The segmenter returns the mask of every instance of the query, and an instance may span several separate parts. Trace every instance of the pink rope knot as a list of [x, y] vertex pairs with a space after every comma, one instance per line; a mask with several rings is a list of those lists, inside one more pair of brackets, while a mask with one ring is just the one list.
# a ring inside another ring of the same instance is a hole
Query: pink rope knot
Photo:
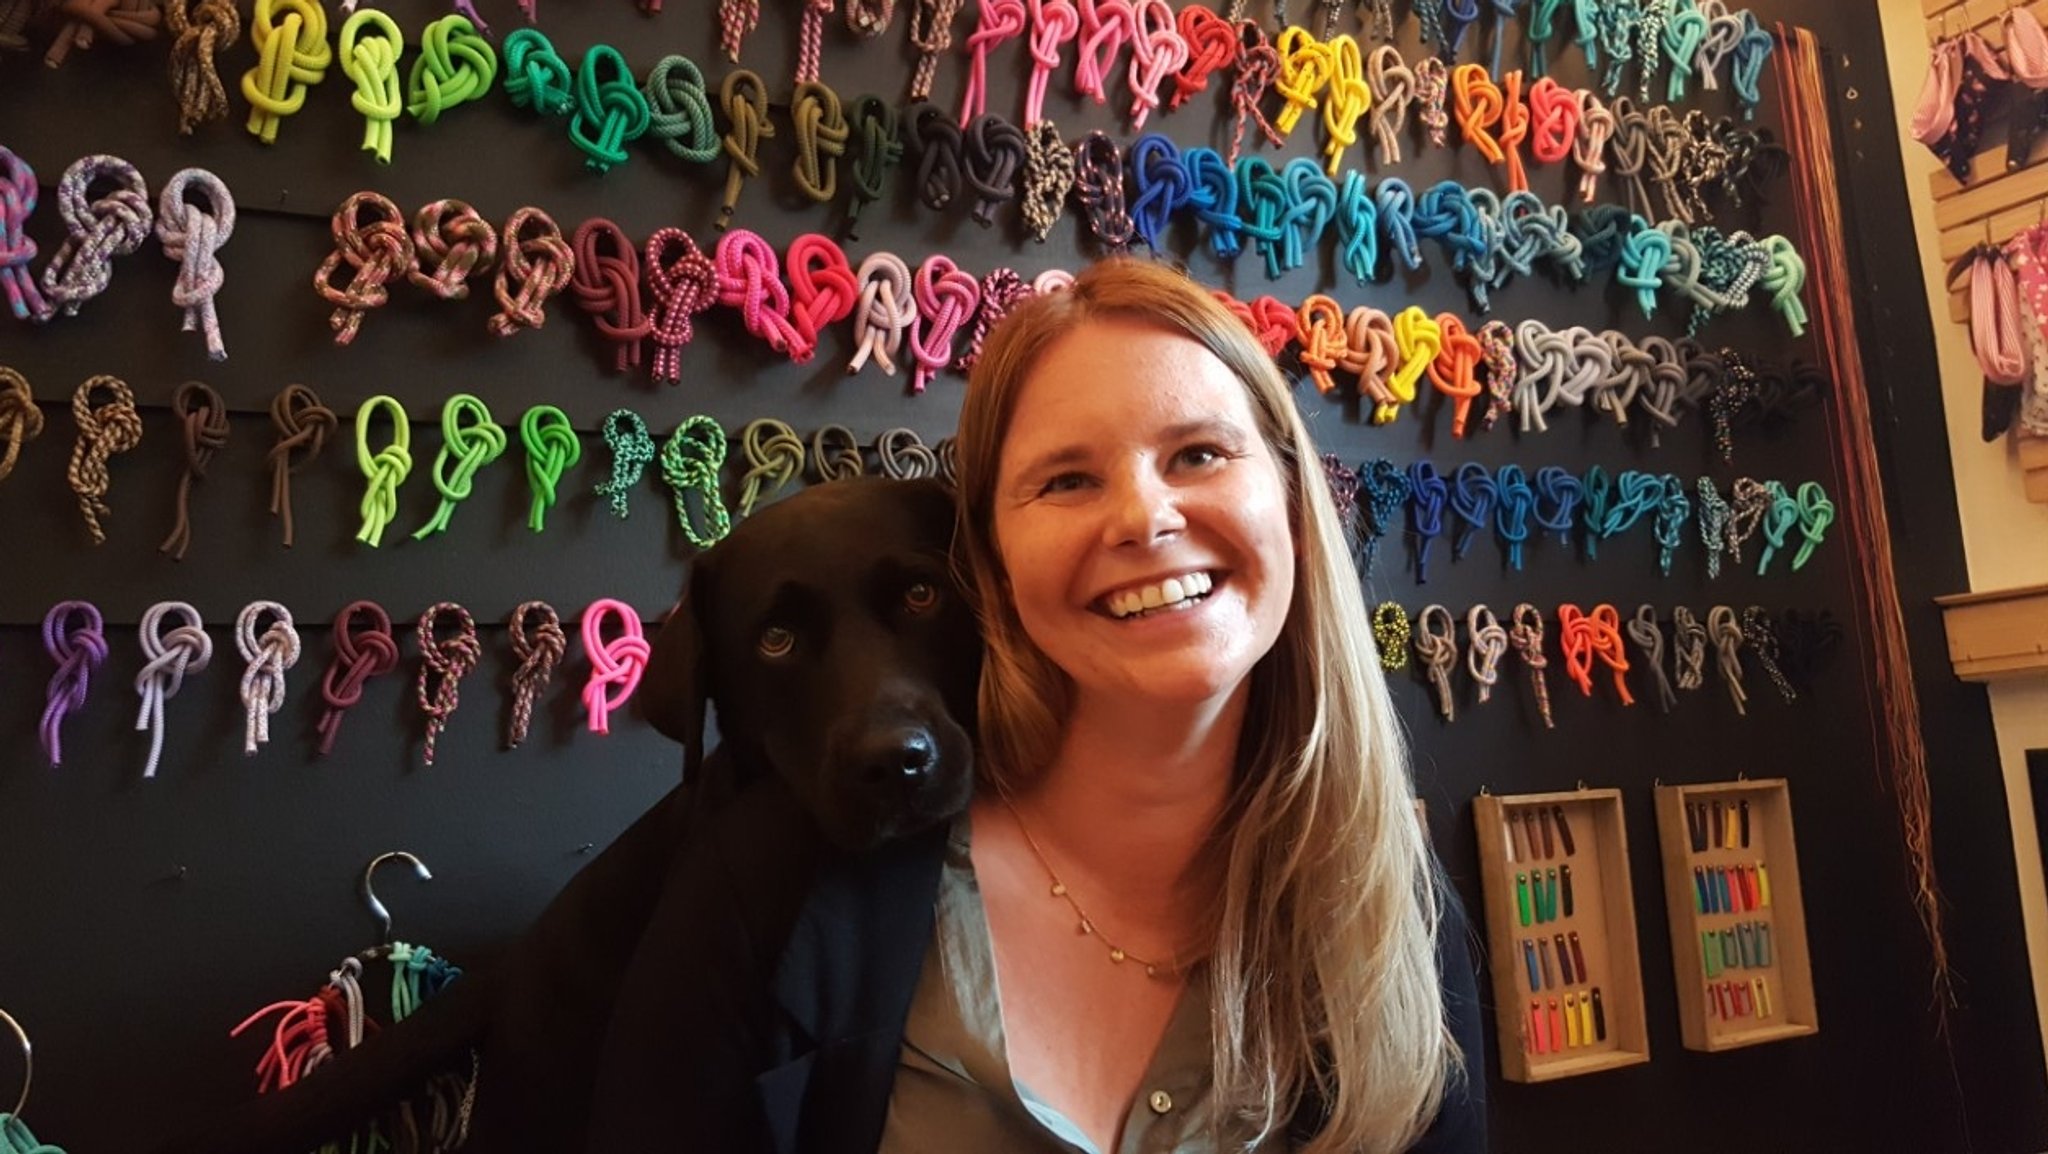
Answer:
[[[42, 293], [67, 316], [76, 315], [83, 303], [103, 292], [111, 281], [113, 258], [136, 252], [151, 233], [153, 213], [144, 180], [130, 163], [106, 154], [85, 155], [68, 168], [58, 184], [57, 207], [69, 233], [42, 273]], [[90, 187], [105, 177], [119, 187], [88, 202]]]
[[[196, 609], [185, 602], [166, 601], [153, 604], [145, 613], [140, 624], [139, 641], [147, 662], [133, 681], [141, 702], [134, 730], [150, 732], [151, 743], [143, 777], [155, 777], [160, 758], [164, 727], [163, 712], [165, 702], [179, 692], [186, 674], [202, 672], [209, 665], [213, 652], [212, 642]], [[167, 616], [180, 619], [167, 633], [162, 627]]]
[[52, 768], [61, 766], [61, 726], [67, 715], [85, 705], [92, 671], [104, 662], [107, 652], [102, 615], [90, 601], [68, 600], [54, 604], [43, 619], [42, 636], [46, 653], [57, 663], [57, 670], [48, 683], [40, 727], [42, 744]]
[[53, 311], [39, 291], [29, 267], [39, 252], [35, 242], [25, 235], [26, 223], [37, 205], [38, 185], [33, 170], [8, 149], [0, 146], [0, 287], [4, 289], [11, 310], [16, 319], [46, 321]]
[[721, 237], [716, 247], [713, 260], [717, 276], [718, 303], [741, 311], [748, 331], [767, 342], [771, 348], [801, 364], [809, 359], [813, 350], [804, 346], [802, 336], [788, 320], [791, 303], [788, 290], [781, 279], [778, 260], [772, 246], [758, 234], [746, 229], [733, 229]]
[[968, 80], [964, 90], [960, 119], [963, 128], [985, 113], [988, 93], [987, 64], [989, 53], [997, 46], [1022, 34], [1026, 28], [1027, 16], [1024, 0], [978, 0], [979, 25], [966, 41], [971, 56]]
[[[417, 634], [423, 658], [416, 687], [416, 698], [428, 718], [424, 742], [423, 762], [430, 766], [434, 763], [437, 738], [459, 704], [459, 683], [481, 660], [481, 647], [474, 620], [465, 608], [453, 602], [442, 602], [430, 607], [417, 622]], [[456, 635], [446, 638], [436, 638], [436, 626], [444, 616], [453, 618], [457, 627]]]
[[636, 249], [622, 229], [606, 218], [591, 218], [578, 227], [572, 239], [576, 261], [570, 287], [580, 308], [590, 315], [601, 336], [614, 347], [614, 368], [621, 373], [641, 362], [641, 344], [654, 329], [641, 300], [640, 262]]
[[[172, 291], [173, 304], [184, 310], [182, 332], [203, 331], [210, 360], [219, 361], [227, 358], [213, 299], [224, 283], [224, 274], [216, 252], [233, 236], [236, 207], [230, 192], [217, 176], [203, 169], [187, 168], [175, 174], [161, 189], [155, 229], [166, 256], [181, 263]], [[195, 190], [205, 203], [201, 206], [186, 202], [187, 189]]]
[[[675, 385], [680, 379], [680, 350], [693, 339], [693, 316], [711, 307], [717, 300], [716, 269], [688, 234], [677, 228], [662, 228], [649, 238], [645, 250], [647, 277], [656, 300], [652, 314], [652, 333], [655, 349], [652, 367], [653, 379]], [[670, 249], [679, 249], [681, 254], [670, 260]]]
[[1090, 97], [1099, 105], [1107, 102], [1106, 84], [1122, 45], [1132, 34], [1136, 18], [1128, 0], [1080, 0], [1080, 41], [1075, 66], [1074, 88], [1078, 94]]
[[[286, 672], [300, 660], [301, 642], [288, 609], [276, 602], [260, 600], [245, 605], [237, 617], [236, 638], [238, 651], [247, 664], [240, 682], [239, 695], [245, 710], [244, 755], [250, 755], [269, 740], [269, 717], [282, 709], [286, 694]], [[267, 615], [271, 619], [259, 636], [257, 629]]]
[[554, 220], [542, 210], [528, 206], [514, 212], [503, 229], [504, 257], [495, 276], [494, 293], [502, 309], [486, 322], [492, 334], [505, 338], [523, 327], [538, 329], [545, 323], [545, 303], [564, 289], [574, 274], [575, 258]]
[[848, 366], [848, 374], [859, 372], [871, 356], [886, 373], [892, 376], [897, 372], [896, 358], [905, 334], [916, 320], [917, 313], [909, 269], [902, 259], [889, 252], [874, 252], [864, 259], [857, 275], [860, 286], [859, 299], [855, 312], [856, 351]]
[[[622, 707], [637, 687], [648, 659], [649, 649], [637, 612], [618, 601], [606, 598], [594, 602], [586, 609], [581, 621], [582, 640], [592, 667], [592, 673], [581, 694], [589, 717], [589, 731], [602, 735], [609, 735], [609, 715], [612, 710]], [[622, 633], [608, 642], [602, 637], [608, 617], [617, 617]]]
[[1042, 295], [1069, 290], [1074, 282], [1074, 275], [1067, 270], [1054, 268], [1042, 271], [1032, 282], [1032, 289], [1035, 294]]
[[1019, 302], [1033, 295], [1035, 290], [1013, 269], [1005, 267], [993, 270], [982, 279], [980, 286], [980, 302], [970, 336], [968, 351], [959, 358], [955, 367], [963, 373], [970, 372], [980, 357], [987, 335]]
[[801, 22], [799, 56], [795, 78], [798, 84], [819, 82], [823, 28], [826, 17], [830, 15], [836, 0], [806, 0]]
[[[345, 711], [359, 703], [366, 680], [395, 670], [399, 653], [388, 614], [377, 603], [365, 600], [351, 603], [337, 615], [332, 629], [334, 656], [323, 675], [320, 691], [327, 708], [317, 726], [319, 738], [318, 752], [324, 756], [331, 752]], [[358, 629], [357, 618], [367, 618], [367, 626]]]
[[1074, 40], [1080, 30], [1080, 15], [1070, 0], [1030, 0], [1029, 8], [1032, 25], [1029, 46], [1033, 66], [1027, 89], [1024, 122], [1027, 129], [1043, 121], [1043, 104], [1050, 74], [1060, 67], [1060, 47]]
[[913, 392], [922, 393], [931, 379], [953, 361], [955, 339], [971, 321], [979, 301], [979, 287], [975, 278], [942, 254], [933, 254], [919, 267], [913, 284], [918, 311], [910, 333], [912, 351], [917, 367], [913, 377]]
[[1189, 61], [1189, 45], [1180, 35], [1173, 10], [1165, 0], [1140, 0], [1133, 8], [1131, 43], [1133, 53], [1127, 75], [1133, 98], [1131, 113], [1133, 130], [1142, 130], [1150, 112], [1160, 106], [1159, 88], [1168, 76], [1175, 74]]
[[789, 279], [795, 300], [790, 319], [806, 349], [815, 351], [823, 327], [844, 320], [853, 310], [860, 296], [859, 284], [841, 247], [828, 236], [813, 233], [800, 236], [792, 242], [785, 256]]
[[[348, 198], [332, 217], [331, 231], [337, 247], [324, 259], [313, 281], [317, 292], [336, 307], [329, 320], [337, 345], [347, 345], [356, 337], [365, 312], [388, 302], [387, 282], [414, 265], [415, 249], [396, 204], [374, 191], [361, 191]], [[354, 270], [345, 289], [332, 286], [332, 277], [344, 261]]]
[[497, 262], [498, 238], [495, 229], [472, 206], [462, 200], [449, 198], [434, 201], [422, 207], [413, 219], [411, 233], [417, 260], [406, 272], [411, 282], [444, 300], [464, 300], [468, 294], [467, 279], [491, 271]]

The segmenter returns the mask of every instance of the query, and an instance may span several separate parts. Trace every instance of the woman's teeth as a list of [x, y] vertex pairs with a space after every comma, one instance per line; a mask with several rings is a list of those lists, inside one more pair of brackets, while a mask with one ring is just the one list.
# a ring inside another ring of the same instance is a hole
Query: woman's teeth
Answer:
[[1110, 595], [1107, 606], [1111, 616], [1120, 619], [1163, 608], [1185, 608], [1213, 590], [1213, 580], [1207, 572], [1197, 571], [1180, 577]]

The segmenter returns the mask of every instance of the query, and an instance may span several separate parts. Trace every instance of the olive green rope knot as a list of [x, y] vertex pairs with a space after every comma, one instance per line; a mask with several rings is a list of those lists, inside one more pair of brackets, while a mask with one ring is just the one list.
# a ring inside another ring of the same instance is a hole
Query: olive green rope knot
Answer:
[[810, 81], [797, 84], [792, 102], [792, 116], [796, 131], [798, 151], [794, 169], [797, 184], [806, 197], [818, 204], [828, 204], [836, 197], [838, 164], [847, 149], [849, 129], [838, 95], [822, 82]]
[[639, 483], [647, 466], [655, 460], [658, 451], [641, 416], [631, 410], [622, 408], [609, 414], [602, 424], [602, 435], [613, 457], [611, 479], [595, 486], [596, 493], [607, 497], [613, 513], [622, 519], [628, 516], [628, 499], [631, 489]]
[[[660, 461], [663, 477], [671, 484], [678, 523], [686, 538], [698, 549], [708, 549], [726, 536], [730, 529], [730, 517], [719, 493], [718, 476], [727, 454], [727, 441], [723, 431], [712, 417], [699, 415], [685, 419], [676, 429], [661, 450]], [[708, 529], [701, 532], [692, 521], [686, 498], [691, 491], [698, 493]]]
[[571, 91], [571, 70], [545, 34], [534, 28], [520, 28], [506, 37], [502, 48], [506, 75], [504, 87], [514, 106], [545, 116], [566, 115], [574, 107], [575, 99]]
[[528, 523], [529, 530], [538, 533], [544, 529], [546, 511], [556, 503], [558, 483], [566, 470], [579, 462], [582, 452], [580, 440], [565, 413], [556, 406], [543, 404], [531, 407], [522, 416], [519, 427], [521, 440], [526, 452], [526, 474], [532, 494]]
[[723, 229], [729, 226], [745, 181], [759, 172], [758, 154], [760, 141], [775, 137], [775, 129], [769, 117], [767, 91], [760, 77], [747, 69], [735, 69], [727, 74], [721, 85], [721, 101], [730, 126], [722, 139], [723, 148], [730, 161], [724, 195], [718, 219], [718, 227]]
[[441, 418], [443, 441], [432, 466], [432, 481], [442, 499], [433, 517], [412, 536], [417, 540], [445, 530], [456, 505], [470, 496], [475, 473], [502, 455], [508, 443], [504, 431], [493, 419], [485, 403], [471, 394], [454, 394], [444, 405]]
[[749, 467], [742, 480], [743, 487], [739, 507], [741, 516], [750, 516], [759, 500], [772, 496], [802, 475], [805, 461], [805, 446], [787, 423], [771, 418], [761, 418], [750, 423], [743, 432], [743, 446]]
[[858, 138], [859, 151], [852, 168], [852, 185], [846, 217], [846, 231], [849, 238], [856, 239], [859, 214], [866, 205], [883, 197], [889, 175], [900, 162], [904, 148], [900, 135], [900, 119], [896, 108], [881, 96], [863, 95], [854, 104], [852, 135]]
[[628, 160], [625, 146], [645, 134], [651, 125], [651, 107], [645, 95], [635, 86], [633, 77], [620, 52], [609, 46], [597, 43], [587, 50], [574, 82], [575, 110], [569, 126], [569, 137], [586, 156], [586, 167], [601, 174]]
[[423, 125], [433, 125], [445, 111], [485, 96], [497, 74], [497, 53], [466, 16], [451, 14], [429, 23], [421, 33], [420, 52], [410, 71], [408, 112]]

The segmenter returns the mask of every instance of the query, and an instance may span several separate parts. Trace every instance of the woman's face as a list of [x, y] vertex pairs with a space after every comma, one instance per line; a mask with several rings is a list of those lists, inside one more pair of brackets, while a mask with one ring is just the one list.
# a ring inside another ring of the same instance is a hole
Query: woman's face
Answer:
[[1279, 467], [1257, 429], [1246, 388], [1222, 361], [1189, 337], [1126, 319], [1092, 319], [1049, 345], [1020, 389], [999, 458], [993, 532], [1011, 595], [1026, 635], [1072, 680], [1079, 695], [1112, 694], [1117, 701], [1197, 704], [1232, 695], [1275, 642], [1290, 607], [1295, 569], [1288, 500]]

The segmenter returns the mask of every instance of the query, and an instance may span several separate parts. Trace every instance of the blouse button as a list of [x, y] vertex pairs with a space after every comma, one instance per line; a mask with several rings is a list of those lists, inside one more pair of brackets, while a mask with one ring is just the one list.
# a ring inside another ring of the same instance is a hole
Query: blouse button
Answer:
[[1157, 1115], [1165, 1115], [1173, 1109], [1173, 1102], [1169, 1094], [1162, 1090], [1155, 1090], [1150, 1094], [1148, 1102], [1150, 1109]]

